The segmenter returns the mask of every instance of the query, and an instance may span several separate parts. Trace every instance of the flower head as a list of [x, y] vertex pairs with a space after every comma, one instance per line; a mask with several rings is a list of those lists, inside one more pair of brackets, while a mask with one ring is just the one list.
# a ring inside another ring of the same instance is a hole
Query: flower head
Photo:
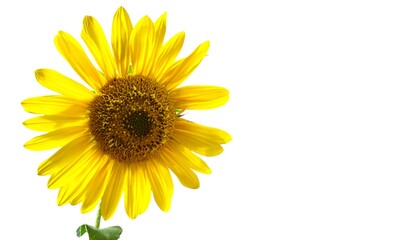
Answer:
[[56, 71], [48, 69], [38, 69], [34, 75], [40, 84], [58, 93], [57, 95], [35, 97], [24, 100], [22, 104], [26, 111], [40, 115], [23, 122], [27, 128], [38, 131], [47, 132], [28, 141], [24, 147], [34, 150], [60, 149], [48, 159], [39, 165], [38, 175], [51, 175], [47, 186], [52, 189], [60, 188], [57, 201], [60, 206], [69, 202], [73, 205], [82, 203], [81, 212], [90, 212], [101, 200], [101, 209], [104, 219], [109, 219], [114, 213], [123, 193], [126, 212], [131, 219], [146, 211], [152, 194], [157, 204], [163, 211], [169, 211], [173, 190], [173, 184], [169, 169], [173, 172], [184, 186], [195, 189], [199, 187], [199, 180], [194, 171], [208, 174], [212, 172], [205, 162], [197, 155], [212, 156], [220, 154], [223, 150], [221, 145], [231, 140], [230, 135], [223, 130], [204, 126], [185, 120], [181, 113], [186, 110], [211, 109], [225, 104], [228, 99], [228, 92], [225, 88], [213, 86], [179, 86], [193, 71], [199, 64], [207, 53], [209, 46], [208, 41], [201, 44], [187, 57], [179, 59], [177, 57], [183, 45], [185, 34], [180, 32], [164, 43], [166, 27], [166, 13], [154, 22], [148, 17], [144, 17], [133, 27], [126, 10], [120, 7], [115, 14], [113, 22], [111, 40], [112, 51], [101, 27], [93, 17], [85, 17], [83, 23], [82, 37], [100, 69], [94, 66], [79, 43], [71, 35], [60, 31], [55, 38], [55, 45], [61, 54], [84, 81], [89, 85], [90, 89]]

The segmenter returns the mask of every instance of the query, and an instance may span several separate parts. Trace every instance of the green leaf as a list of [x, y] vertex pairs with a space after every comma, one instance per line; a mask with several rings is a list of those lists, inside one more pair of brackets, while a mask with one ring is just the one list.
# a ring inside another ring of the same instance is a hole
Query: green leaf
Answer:
[[100, 229], [98, 229], [92, 226], [85, 224], [80, 226], [77, 230], [77, 236], [80, 237], [87, 232], [89, 236], [89, 240], [118, 240], [122, 232], [122, 228], [118, 226], [114, 226], [106, 228]]

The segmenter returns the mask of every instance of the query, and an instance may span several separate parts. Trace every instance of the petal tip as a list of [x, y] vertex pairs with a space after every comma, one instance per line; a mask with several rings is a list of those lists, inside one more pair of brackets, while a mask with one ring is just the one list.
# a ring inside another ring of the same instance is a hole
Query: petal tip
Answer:
[[167, 18], [167, 11], [165, 11], [160, 17], [159, 19], [163, 18], [163, 20], [166, 20]]
[[206, 41], [202, 43], [202, 46], [206, 48], [207, 48], [207, 51], [210, 46], [210, 42], [211, 41], [207, 40]]
[[116, 10], [119, 11], [126, 11], [124, 7], [122, 6], [121, 6]]
[[225, 135], [224, 133], [224, 143], [227, 143], [231, 141], [232, 140], [232, 136], [228, 133], [225, 131], [224, 130]]

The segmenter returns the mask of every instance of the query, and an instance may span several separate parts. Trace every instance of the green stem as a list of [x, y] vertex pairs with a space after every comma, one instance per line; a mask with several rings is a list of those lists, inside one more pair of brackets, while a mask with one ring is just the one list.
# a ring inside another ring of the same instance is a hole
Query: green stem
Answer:
[[95, 224], [95, 228], [99, 229], [100, 228], [101, 214], [101, 203], [100, 203], [98, 208], [96, 220]]

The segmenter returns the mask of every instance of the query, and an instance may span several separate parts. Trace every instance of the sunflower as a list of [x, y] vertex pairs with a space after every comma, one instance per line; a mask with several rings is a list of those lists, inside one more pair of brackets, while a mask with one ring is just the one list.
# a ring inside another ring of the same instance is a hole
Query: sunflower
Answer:
[[81, 203], [81, 212], [85, 213], [94, 209], [100, 202], [102, 218], [108, 219], [113, 215], [123, 195], [126, 213], [132, 220], [147, 209], [152, 194], [159, 208], [165, 211], [169, 211], [173, 190], [173, 183], [170, 170], [184, 186], [194, 189], [199, 188], [199, 180], [195, 172], [208, 174], [212, 171], [198, 155], [213, 156], [220, 154], [223, 150], [221, 145], [230, 141], [232, 137], [226, 132], [216, 128], [205, 126], [183, 119], [184, 110], [201, 110], [219, 107], [227, 102], [229, 95], [228, 89], [215, 86], [179, 86], [193, 71], [206, 55], [209, 48], [209, 41], [203, 42], [188, 57], [177, 59], [185, 38], [185, 32], [180, 32], [164, 43], [166, 27], [166, 12], [155, 23], [146, 15], [133, 27], [126, 9], [120, 7], [115, 14], [112, 27], [111, 41], [112, 51], [101, 27], [95, 18], [88, 16], [84, 18], [81, 36], [95, 60], [99, 69], [92, 63], [77, 40], [67, 33], [60, 31], [55, 38], [55, 45], [60, 53], [89, 87], [83, 85], [56, 71], [48, 69], [40, 69], [35, 72], [35, 77], [40, 84], [49, 89], [55, 91], [57, 95], [28, 98], [21, 103], [25, 111], [40, 115], [25, 121], [24, 125], [31, 130], [47, 132], [30, 140], [24, 146], [31, 150], [45, 150], [59, 148], [53, 155], [39, 165], [38, 175], [50, 175], [47, 188], [59, 190], [57, 201], [60, 206], [69, 203], [73, 205]]

